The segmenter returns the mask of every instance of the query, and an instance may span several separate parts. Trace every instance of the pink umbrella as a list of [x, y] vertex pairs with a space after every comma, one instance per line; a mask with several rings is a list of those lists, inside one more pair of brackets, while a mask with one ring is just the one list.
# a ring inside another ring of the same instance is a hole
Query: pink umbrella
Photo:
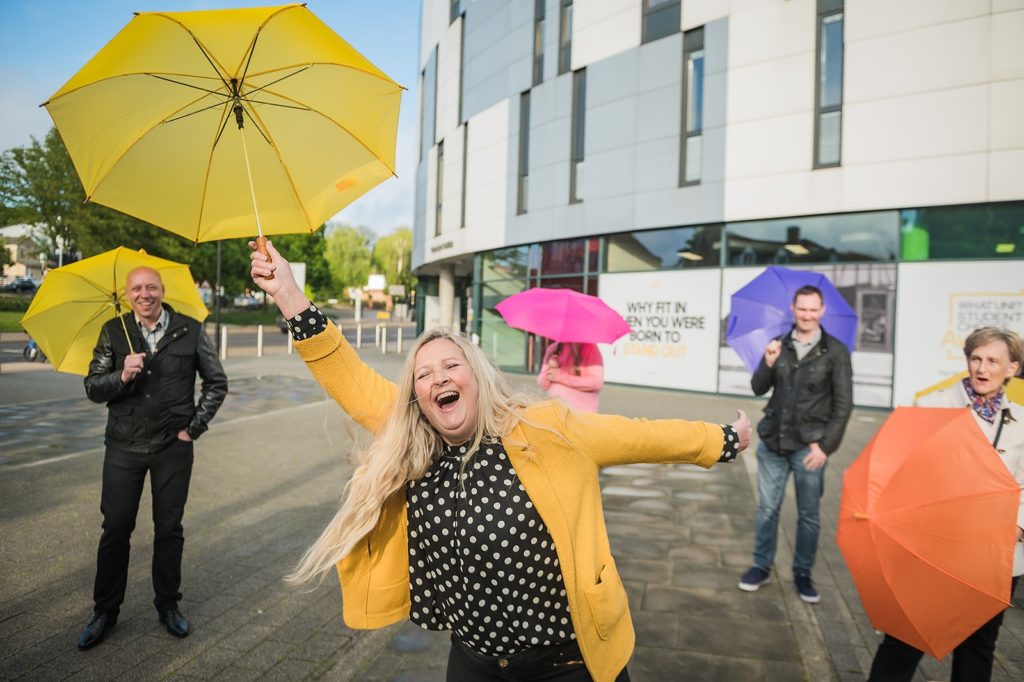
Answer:
[[496, 307], [509, 326], [562, 342], [593, 343], [610, 343], [632, 331], [621, 315], [598, 298], [568, 289], [531, 288], [502, 300]]

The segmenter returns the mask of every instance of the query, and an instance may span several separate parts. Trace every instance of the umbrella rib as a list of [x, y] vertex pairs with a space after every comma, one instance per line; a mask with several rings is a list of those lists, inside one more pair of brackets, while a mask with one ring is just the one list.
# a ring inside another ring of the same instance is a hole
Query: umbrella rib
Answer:
[[213, 90], [181, 81], [151, 72], [145, 72], [144, 74], [167, 82], [180, 85], [189, 88], [200, 90], [207, 93], [223, 97], [227, 100], [230, 99], [230, 95], [224, 92], [217, 90]]
[[[285, 11], [301, 7], [305, 7], [304, 3], [301, 5], [294, 4], [280, 7], [275, 11], [266, 17], [262, 23], [256, 28], [254, 36], [247, 51], [247, 55], [242, 58], [245, 62], [245, 66], [241, 77], [238, 79], [240, 83], [244, 81], [255, 47], [255, 44], [260, 34], [269, 22]], [[234, 73], [238, 73], [237, 66]]]
[[285, 75], [268, 83], [248, 91], [243, 99], [247, 98], [251, 95], [277, 83], [292, 77], [309, 69], [312, 65], [306, 65], [291, 73]]
[[390, 165], [385, 162], [356, 135], [350, 131], [347, 127], [328, 116], [304, 103], [299, 100], [292, 98], [271, 90], [267, 90], [268, 93], [294, 103], [300, 106], [307, 107], [311, 113], [320, 116], [349, 135], [354, 140], [360, 144], [374, 158], [381, 162], [392, 174], [397, 176], [394, 169]]
[[70, 343], [67, 344], [63, 355], [59, 358], [59, 362], [54, 362], [53, 365], [56, 368], [62, 365], [75, 342], [90, 324], [105, 312], [105, 307], [101, 307], [83, 323], [73, 337]]
[[218, 107], [224, 106], [228, 101], [223, 102], [218, 102], [214, 104], [195, 111], [162, 121], [162, 123], [169, 123], [177, 121]]
[[[299, 209], [303, 214], [305, 218], [306, 224], [311, 233], [319, 226], [310, 225], [312, 222], [299, 193], [297, 187], [291, 174], [276, 143], [271, 138], [268, 130], [264, 137], [275, 152], [282, 169], [288, 181], [293, 193]], [[250, 112], [246, 111], [246, 114], [255, 121], [256, 116], [255, 112]]]
[[221, 115], [221, 122], [213, 143], [210, 148], [210, 152], [206, 166], [203, 180], [202, 189], [199, 206], [199, 213], [196, 224], [194, 242], [198, 243], [202, 227], [203, 215], [205, 208], [205, 197], [208, 189], [214, 153], [224, 130], [230, 118], [228, 115], [228, 109], [226, 106]]
[[213, 69], [219, 79], [220, 79], [226, 90], [230, 91], [230, 86], [225, 77], [227, 70], [223, 68], [223, 65], [218, 66], [212, 56], [191, 30], [180, 21], [166, 14], [157, 12], [152, 14], [154, 16], [166, 19], [177, 25], [189, 35]]
[[242, 100], [249, 103], [259, 104], [284, 108], [303, 111], [313, 111], [308, 107], [283, 104], [262, 100], [253, 99], [246, 97], [241, 97]]
[[[387, 76], [382, 74], [372, 72], [351, 64], [341, 64], [334, 62], [309, 62], [304, 64], [306, 68], [310, 68], [314, 66], [333, 66], [338, 68], [347, 69], [361, 73], [373, 78], [392, 84], [403, 90], [407, 89]], [[247, 77], [252, 78], [269, 74], [288, 69], [296, 68], [304, 65], [296, 63], [297, 64], [284, 65], [251, 74]]]

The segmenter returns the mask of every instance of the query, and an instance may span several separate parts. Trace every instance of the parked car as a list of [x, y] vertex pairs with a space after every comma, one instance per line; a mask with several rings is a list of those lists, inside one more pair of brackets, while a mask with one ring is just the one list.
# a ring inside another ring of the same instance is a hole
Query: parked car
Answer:
[[233, 301], [234, 306], [241, 309], [256, 309], [262, 307], [262, 299], [252, 296], [248, 296], [243, 294], [235, 297]]
[[276, 321], [277, 325], [281, 332], [285, 334], [289, 333], [289, 329], [285, 317], [281, 314], [277, 314]]
[[25, 293], [30, 293], [35, 292], [40, 283], [28, 277], [17, 277], [0, 288], [3, 292]]

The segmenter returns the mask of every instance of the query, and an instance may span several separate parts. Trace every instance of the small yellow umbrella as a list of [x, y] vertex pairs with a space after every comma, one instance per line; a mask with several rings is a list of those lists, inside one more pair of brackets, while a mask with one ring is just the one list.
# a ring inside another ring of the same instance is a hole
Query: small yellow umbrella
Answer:
[[198, 242], [252, 236], [254, 222], [259, 235], [312, 232], [348, 204], [393, 174], [401, 87], [345, 42], [302, 4], [210, 11], [139, 13], [44, 105], [57, 126], [89, 198]]
[[[922, 390], [914, 394], [915, 401], [928, 394], [951, 387], [969, 375], [968, 371], [964, 371], [956, 375], [947, 378]], [[1013, 377], [1004, 388], [1006, 396], [1011, 400], [1019, 404], [1024, 404], [1024, 380], [1019, 377]]]
[[20, 323], [41, 348], [56, 370], [84, 376], [88, 371], [88, 366], [102, 326], [117, 315], [131, 309], [125, 295], [126, 276], [132, 269], [142, 266], [153, 268], [160, 274], [165, 288], [164, 300], [179, 312], [203, 322], [208, 314], [194, 283], [188, 266], [122, 247], [49, 271]]

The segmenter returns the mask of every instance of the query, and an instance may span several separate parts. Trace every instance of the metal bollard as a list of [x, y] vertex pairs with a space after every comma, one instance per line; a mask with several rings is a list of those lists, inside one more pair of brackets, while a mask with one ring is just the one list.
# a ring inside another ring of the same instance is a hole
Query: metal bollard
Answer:
[[289, 355], [293, 354], [293, 339], [290, 330], [287, 335], [287, 354]]
[[263, 357], [264, 326], [262, 324], [257, 324], [257, 357]]
[[387, 329], [386, 325], [380, 324], [378, 326], [379, 332], [379, 343], [380, 349], [382, 354], [386, 354], [387, 350]]
[[228, 326], [224, 324], [221, 328], [220, 358], [222, 360], [227, 359], [228, 345]]
[[362, 344], [362, 326], [361, 322], [357, 322], [356, 327], [356, 348], [361, 350]]
[[397, 329], [397, 351], [400, 355], [403, 351], [403, 330], [400, 326]]

